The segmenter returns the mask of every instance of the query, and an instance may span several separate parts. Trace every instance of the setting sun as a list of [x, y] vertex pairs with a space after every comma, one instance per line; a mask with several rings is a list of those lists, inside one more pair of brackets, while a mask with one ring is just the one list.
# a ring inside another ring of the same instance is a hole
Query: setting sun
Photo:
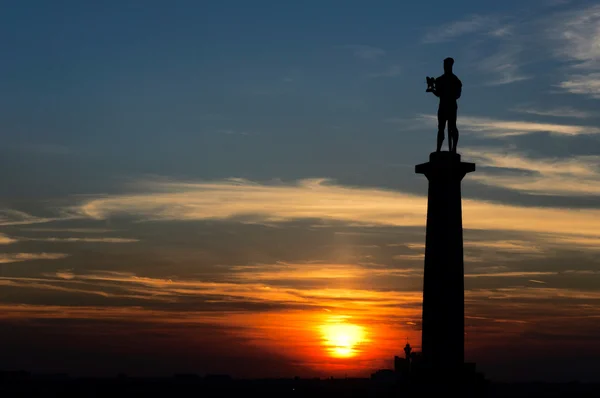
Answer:
[[357, 325], [344, 323], [325, 324], [321, 328], [323, 336], [323, 343], [331, 356], [341, 358], [346, 358], [355, 356], [358, 353], [357, 346], [365, 341], [365, 332], [363, 327]]

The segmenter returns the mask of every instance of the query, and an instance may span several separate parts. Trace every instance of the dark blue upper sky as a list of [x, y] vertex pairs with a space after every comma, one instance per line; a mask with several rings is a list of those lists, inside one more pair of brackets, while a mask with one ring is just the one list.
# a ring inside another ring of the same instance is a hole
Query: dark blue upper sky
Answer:
[[[565, 79], [567, 57], [554, 57], [553, 50], [559, 45], [548, 31], [554, 17], [573, 5], [539, 0], [526, 3], [512, 1], [488, 3], [476, 1], [446, 2], [251, 2], [237, 1], [207, 2], [177, 1], [168, 4], [160, 1], [83, 3], [74, 1], [48, 2], [9, 2], [0, 17], [3, 57], [0, 67], [0, 111], [4, 148], [2, 177], [9, 182], [2, 187], [5, 193], [92, 193], [109, 189], [107, 178], [136, 176], [145, 173], [208, 179], [234, 177], [253, 179], [327, 177], [363, 183], [384, 173], [392, 165], [413, 165], [432, 149], [436, 128], [414, 118], [436, 112], [435, 97], [424, 93], [424, 76], [442, 74], [441, 61], [447, 56], [456, 57], [455, 73], [464, 81], [464, 95], [460, 103], [460, 115], [530, 121], [532, 115], [516, 114], [510, 110], [523, 104], [544, 109], [568, 106], [594, 109], [588, 101], [553, 87]], [[59, 178], [61, 182], [32, 189], [30, 182]], [[478, 138], [464, 135], [461, 144], [466, 145]], [[488, 145], [505, 145], [497, 140]]]

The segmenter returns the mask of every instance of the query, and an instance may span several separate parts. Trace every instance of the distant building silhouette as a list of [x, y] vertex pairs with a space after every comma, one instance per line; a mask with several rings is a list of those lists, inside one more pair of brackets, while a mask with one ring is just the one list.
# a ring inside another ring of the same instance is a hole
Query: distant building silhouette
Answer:
[[390, 369], [381, 369], [371, 374], [371, 380], [372, 380], [385, 383], [395, 383], [397, 379], [397, 375], [395, 371]]
[[227, 382], [232, 380], [231, 376], [226, 374], [208, 374], [204, 376], [204, 381], [209, 382]]

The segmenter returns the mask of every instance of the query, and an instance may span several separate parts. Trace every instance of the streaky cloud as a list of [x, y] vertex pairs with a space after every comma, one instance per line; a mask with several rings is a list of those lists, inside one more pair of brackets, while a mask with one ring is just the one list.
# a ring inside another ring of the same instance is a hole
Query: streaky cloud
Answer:
[[596, 72], [597, 73], [570, 75], [567, 79], [558, 84], [560, 87], [570, 93], [586, 95], [596, 99], [600, 98], [600, 73]]
[[557, 14], [550, 22], [552, 25], [548, 29], [551, 37], [557, 41], [559, 45], [555, 47], [556, 54], [560, 57], [565, 57], [575, 62], [575, 68], [592, 69], [600, 69], [600, 48], [597, 43], [600, 42], [600, 5], [596, 4], [586, 7], [582, 7]]
[[469, 240], [464, 242], [464, 247], [467, 249], [471, 248], [484, 249], [492, 252], [507, 252], [524, 254], [539, 253], [543, 252], [542, 248], [533, 245], [528, 242], [520, 240], [496, 240], [492, 241], [482, 240]]
[[352, 51], [354, 56], [361, 59], [370, 60], [374, 60], [384, 56], [386, 52], [384, 49], [372, 46], [366, 45], [346, 45], [341, 47]]
[[[135, 185], [138, 193], [106, 196], [100, 198], [88, 199], [69, 209], [80, 216], [96, 220], [104, 220], [124, 215], [143, 221], [226, 220], [256, 223], [274, 223], [305, 219], [319, 219], [342, 222], [357, 225], [421, 227], [426, 217], [426, 197], [383, 189], [340, 186], [325, 179], [302, 180], [292, 184], [262, 184], [238, 179], [213, 182], [184, 182], [168, 181], [164, 180], [146, 180]], [[478, 230], [497, 230], [542, 233], [553, 233], [573, 240], [596, 237], [600, 226], [600, 210], [590, 209], [583, 213], [576, 209], [543, 207], [527, 207], [463, 198], [464, 228]], [[577, 176], [596, 176], [574, 162], [567, 171]], [[553, 172], [551, 165], [542, 164], [541, 170], [546, 173]], [[146, 192], [139, 193], [142, 186]], [[486, 159], [495, 159], [491, 154]]]
[[70, 255], [63, 253], [2, 253], [0, 256], [0, 264], [12, 263], [19, 262], [39, 260], [56, 260], [65, 258]]
[[63, 215], [60, 217], [39, 217], [31, 215], [25, 212], [13, 209], [8, 209], [0, 209], [0, 226], [7, 226], [26, 225], [48, 223], [55, 221], [60, 221], [71, 220], [75, 218], [73, 215]]
[[0, 233], [0, 245], [5, 245], [14, 243], [18, 241], [18, 240], [8, 236]]
[[[498, 138], [525, 135], [535, 133], [545, 132], [558, 135], [574, 136], [581, 135], [596, 134], [600, 133], [600, 128], [592, 126], [588, 126], [561, 124], [542, 123], [534, 122], [522, 121], [502, 120], [484, 117], [472, 116], [460, 116], [458, 128], [464, 130], [471, 132], [476, 132], [482, 136], [490, 138]], [[430, 124], [437, 123], [437, 116], [433, 115], [421, 114], [417, 118]]]
[[[209, 300], [207, 304], [226, 303], [243, 307], [245, 303], [259, 303], [284, 305], [288, 307], [343, 309], [345, 311], [363, 311], [369, 308], [373, 309], [377, 308], [378, 312], [392, 313], [394, 305], [418, 305], [421, 293], [417, 291], [380, 291], [357, 288], [333, 287], [322, 288], [318, 287], [298, 288], [291, 285], [281, 285], [270, 283], [281, 279], [302, 279], [303, 269], [290, 270], [273, 268], [268, 280], [262, 281], [252, 275], [255, 270], [242, 268], [234, 271], [238, 277], [226, 280], [172, 279], [145, 277], [134, 274], [122, 275], [101, 271], [84, 274], [76, 274], [70, 271], [59, 271], [55, 273], [47, 273], [42, 277], [0, 277], [0, 284], [24, 288], [61, 291], [65, 293], [101, 295], [106, 297], [140, 299], [159, 302], [183, 302], [187, 300]], [[218, 311], [219, 307], [209, 306], [210, 311]]]
[[139, 239], [129, 238], [110, 237], [96, 238], [91, 238], [87, 237], [83, 238], [79, 237], [57, 238], [58, 237], [39, 238], [19, 237], [20, 240], [25, 241], [51, 242], [64, 243], [73, 243], [77, 242], [90, 243], [132, 243], [139, 242]]
[[532, 76], [521, 73], [519, 57], [523, 50], [522, 46], [515, 44], [511, 45], [500, 48], [496, 53], [481, 60], [479, 66], [481, 71], [492, 76], [491, 78], [486, 80], [484, 84], [490, 86], [504, 85], [526, 80], [532, 78]]
[[554, 53], [558, 59], [571, 61], [570, 72], [563, 81], [557, 85], [570, 94], [585, 95], [592, 98], [600, 98], [600, 45], [600, 5], [594, 5], [582, 7], [560, 13], [552, 18], [547, 29], [548, 35], [553, 42]]
[[534, 115], [541, 116], [548, 116], [562, 118], [575, 118], [582, 119], [589, 118], [593, 116], [590, 112], [583, 111], [570, 107], [560, 107], [545, 109], [539, 109], [525, 106], [521, 106], [510, 109], [511, 111], [521, 113]]
[[528, 194], [574, 196], [600, 196], [600, 156], [576, 156], [568, 158], [531, 158], [517, 152], [506, 152], [493, 147], [485, 148], [464, 148], [463, 153], [469, 156], [482, 166], [500, 169], [511, 169], [524, 171], [520, 174], [514, 173], [503, 175], [485, 173], [485, 168], [472, 177], [480, 183], [521, 191]]
[[421, 41], [426, 44], [439, 43], [450, 41], [467, 34], [478, 32], [486, 30], [493, 32], [497, 31], [498, 28], [491, 28], [492, 24], [497, 20], [489, 16], [484, 16], [475, 14], [466, 17], [466, 18], [448, 23], [444, 25], [432, 28], [425, 35]]
[[546, 282], [540, 280], [530, 279], [531, 280], [527, 280], [530, 282], [540, 284], [546, 284]]
[[55, 232], [74, 233], [93, 234], [97, 234], [113, 232], [117, 231], [113, 229], [99, 228], [20, 228], [24, 231], [35, 232]]
[[600, 300], [600, 291], [594, 291], [578, 289], [543, 287], [519, 286], [517, 287], [512, 287], [493, 289], [474, 289], [465, 291], [465, 296], [472, 298], [484, 298], [502, 300], [513, 300], [522, 299], [540, 301], [555, 299], [592, 300]]
[[518, 277], [522, 277], [524, 278], [534, 276], [538, 276], [555, 275], [559, 274], [556, 272], [534, 271], [511, 271], [507, 272], [502, 272], [480, 273], [466, 273], [464, 277], [469, 278], [495, 277], [512, 277], [510, 278]]

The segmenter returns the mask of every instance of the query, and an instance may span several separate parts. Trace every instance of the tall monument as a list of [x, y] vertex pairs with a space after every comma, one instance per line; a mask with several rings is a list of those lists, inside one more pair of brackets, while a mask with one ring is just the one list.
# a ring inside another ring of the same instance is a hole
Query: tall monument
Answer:
[[[461, 95], [462, 83], [452, 72], [453, 59], [447, 58], [444, 62], [445, 74], [436, 79], [427, 77], [428, 91], [440, 98], [438, 113], [438, 130], [437, 151], [430, 154], [429, 162], [417, 165], [414, 172], [426, 175], [429, 183], [424, 274], [422, 328], [422, 358], [424, 367], [433, 375], [456, 378], [460, 378], [464, 369], [464, 273], [461, 182], [466, 174], [475, 171], [475, 163], [462, 162], [456, 150], [458, 131], [456, 127], [457, 100]], [[449, 152], [441, 151], [446, 121], [448, 125]]]

